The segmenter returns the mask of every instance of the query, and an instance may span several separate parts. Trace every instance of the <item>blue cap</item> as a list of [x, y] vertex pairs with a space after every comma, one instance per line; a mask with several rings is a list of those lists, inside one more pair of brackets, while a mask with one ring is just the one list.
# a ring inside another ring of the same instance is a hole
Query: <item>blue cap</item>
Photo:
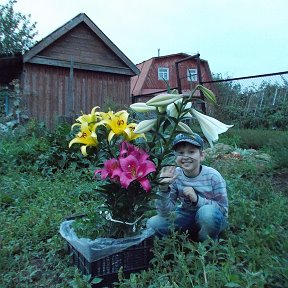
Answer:
[[176, 145], [181, 142], [186, 142], [199, 147], [202, 149], [203, 149], [204, 145], [204, 141], [201, 137], [201, 136], [196, 133], [193, 133], [193, 135], [178, 134], [175, 138], [173, 142], [173, 149], [175, 149], [175, 145]]

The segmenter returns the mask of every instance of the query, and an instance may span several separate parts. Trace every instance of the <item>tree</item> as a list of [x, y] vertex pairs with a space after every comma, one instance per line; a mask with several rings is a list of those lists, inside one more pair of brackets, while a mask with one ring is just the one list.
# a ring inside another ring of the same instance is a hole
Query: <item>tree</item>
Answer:
[[17, 0], [9, 0], [6, 5], [0, 5], [0, 55], [5, 54], [12, 55], [18, 53], [23, 53], [36, 43], [35, 42], [34, 37], [39, 33], [35, 30], [37, 22], [31, 23], [31, 15], [25, 15], [21, 13], [14, 11], [14, 6], [17, 2]]

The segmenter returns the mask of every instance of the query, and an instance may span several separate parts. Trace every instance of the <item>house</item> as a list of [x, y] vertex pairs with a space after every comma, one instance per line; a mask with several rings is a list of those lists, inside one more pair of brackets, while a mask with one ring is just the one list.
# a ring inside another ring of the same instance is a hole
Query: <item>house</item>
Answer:
[[200, 54], [190, 55], [183, 53], [177, 53], [179, 54], [174, 54], [163, 56], [154, 57], [141, 63], [136, 65], [141, 74], [131, 77], [131, 88], [132, 102], [145, 102], [155, 95], [167, 91], [168, 84], [171, 89], [177, 89], [181, 93], [189, 93], [196, 85], [205, 81], [212, 81], [212, 75], [207, 61], [200, 58]]
[[86, 14], [81, 13], [39, 42], [23, 55], [9, 56], [0, 57], [0, 85], [6, 85], [14, 79], [19, 79], [22, 93], [22, 99], [28, 116], [44, 122], [48, 129], [53, 129], [58, 122], [64, 119], [73, 119], [82, 111], [88, 113], [95, 106], [103, 107], [107, 102], [114, 103], [123, 107], [131, 104], [130, 89], [130, 83], [131, 77], [139, 74], [139, 70], [91, 20]]

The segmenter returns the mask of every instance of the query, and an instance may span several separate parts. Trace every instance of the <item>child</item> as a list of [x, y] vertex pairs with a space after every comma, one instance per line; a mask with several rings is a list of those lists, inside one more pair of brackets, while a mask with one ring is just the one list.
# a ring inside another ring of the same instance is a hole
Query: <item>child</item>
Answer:
[[188, 231], [192, 238], [196, 240], [203, 241], [208, 238], [217, 239], [220, 232], [226, 228], [228, 223], [227, 219], [228, 213], [228, 202], [225, 181], [217, 170], [201, 164], [204, 157], [203, 149], [204, 141], [196, 132], [193, 136], [189, 136], [182, 134], [177, 135], [173, 143], [173, 149], [175, 152], [176, 162], [176, 166], [170, 166], [163, 168], [160, 174], [160, 188], [158, 193], [160, 197], [156, 201], [156, 206], [158, 215], [154, 216], [148, 220], [147, 226], [153, 228], [159, 236], [168, 234], [172, 227], [183, 232]]

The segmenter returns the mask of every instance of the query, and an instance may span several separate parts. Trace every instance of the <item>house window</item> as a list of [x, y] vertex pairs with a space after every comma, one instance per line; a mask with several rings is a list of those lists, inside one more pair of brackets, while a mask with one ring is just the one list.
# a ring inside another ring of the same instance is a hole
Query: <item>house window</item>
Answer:
[[197, 78], [197, 69], [187, 69], [187, 80], [190, 82], [194, 82], [198, 81]]
[[159, 67], [158, 70], [158, 80], [169, 80], [169, 68], [167, 68]]

